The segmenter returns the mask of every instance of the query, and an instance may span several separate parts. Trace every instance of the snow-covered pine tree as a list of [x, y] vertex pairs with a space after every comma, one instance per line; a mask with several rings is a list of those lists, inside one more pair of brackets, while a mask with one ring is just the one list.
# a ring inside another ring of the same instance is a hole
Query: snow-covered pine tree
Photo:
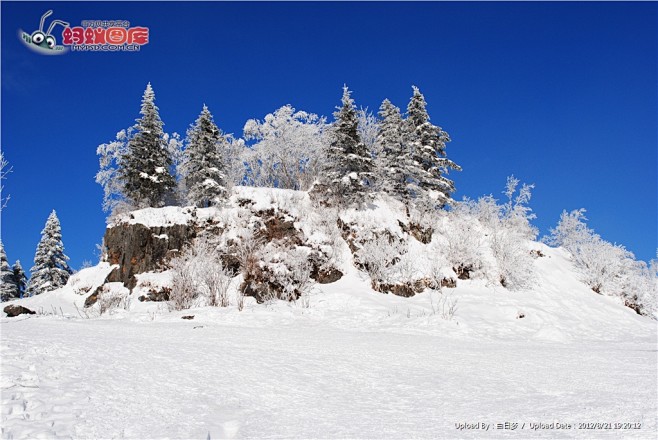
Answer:
[[140, 113], [142, 117], [136, 120], [135, 130], [133, 136], [128, 142], [126, 154], [122, 158], [119, 173], [124, 185], [125, 196], [138, 208], [163, 206], [177, 183], [170, 170], [172, 161], [163, 129], [163, 125], [158, 112], [158, 108], [155, 104], [155, 94], [149, 82], [143, 95]]
[[328, 150], [327, 170], [325, 178], [329, 197], [334, 201], [350, 205], [363, 203], [367, 197], [367, 193], [373, 186], [373, 161], [366, 147], [359, 137], [357, 112], [348, 87], [343, 86], [342, 106], [334, 113], [335, 121], [332, 128], [333, 134], [331, 143]]
[[413, 95], [408, 105], [405, 134], [405, 141], [411, 153], [408, 170], [410, 179], [412, 183], [409, 185], [410, 193], [419, 199], [419, 205], [429, 208], [442, 207], [450, 201], [451, 194], [455, 191], [454, 182], [444, 176], [450, 168], [459, 172], [462, 168], [446, 157], [446, 144], [451, 141], [449, 135], [439, 127], [432, 124], [426, 109], [426, 102], [424, 97], [416, 86], [413, 86]]
[[214, 122], [212, 115], [205, 104], [202, 111], [193, 126], [187, 131], [186, 148], [184, 152], [184, 161], [183, 168], [185, 176], [185, 186], [187, 190], [187, 204], [194, 205], [200, 207], [206, 207], [220, 203], [227, 195], [225, 166], [223, 156], [224, 137], [220, 130]]
[[69, 258], [64, 254], [60, 223], [55, 211], [53, 210], [49, 216], [42, 232], [42, 237], [37, 247], [34, 259], [34, 265], [31, 270], [31, 275], [26, 292], [28, 296], [38, 295], [64, 286], [68, 280], [72, 272], [67, 263]]
[[19, 297], [21, 298], [25, 296], [26, 289], [28, 280], [20, 262], [20, 260], [16, 260], [12, 268], [14, 275], [14, 279], [17, 285]]
[[394, 105], [386, 98], [380, 106], [379, 115], [381, 119], [380, 126], [376, 141], [379, 145], [378, 149], [381, 153], [377, 158], [378, 167], [381, 171], [378, 176], [379, 184], [379, 188], [383, 191], [403, 201], [408, 201], [410, 197], [407, 188], [407, 165], [409, 161], [409, 155], [407, 150], [403, 148], [403, 120], [399, 108]]
[[13, 271], [9, 265], [3, 244], [0, 241], [0, 301], [4, 302], [14, 298], [18, 298], [19, 296], [18, 286]]

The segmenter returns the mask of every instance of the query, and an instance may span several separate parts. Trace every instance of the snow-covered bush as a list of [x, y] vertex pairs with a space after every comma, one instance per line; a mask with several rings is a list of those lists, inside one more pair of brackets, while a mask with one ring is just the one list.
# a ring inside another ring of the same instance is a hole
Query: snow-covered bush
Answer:
[[236, 249], [236, 256], [239, 262], [240, 267], [245, 279], [247, 279], [259, 270], [260, 255], [264, 242], [261, 238], [254, 235], [252, 231], [246, 229], [243, 234], [239, 237]]
[[239, 289], [244, 295], [252, 296], [260, 303], [270, 303], [276, 300], [282, 300], [295, 302], [300, 299], [304, 305], [308, 305], [308, 297], [315, 283], [311, 276], [314, 269], [314, 263], [317, 259], [317, 252], [308, 246], [296, 245], [293, 238], [284, 236], [279, 238], [273, 237], [269, 240], [265, 239], [267, 234], [274, 231], [261, 230], [258, 234], [246, 228], [235, 240], [236, 244], [234, 248], [235, 257], [238, 261], [243, 278], [243, 283]]
[[311, 276], [313, 266], [309, 257], [311, 249], [303, 246], [298, 246], [290, 248], [278, 243], [269, 243], [257, 251], [255, 263], [243, 269], [245, 283], [244, 287], [245, 293], [255, 297], [258, 302], [270, 303], [276, 300], [281, 300], [295, 302], [300, 299], [304, 305], [308, 305], [308, 297], [315, 283]]
[[604, 240], [586, 225], [585, 209], [579, 209], [569, 213], [563, 211], [557, 226], [550, 230], [550, 235], [544, 238], [545, 242], [551, 245], [560, 246], [569, 251], [576, 266], [581, 270], [584, 282], [596, 292], [605, 295], [618, 296], [624, 299], [625, 304], [641, 314], [652, 315], [658, 310], [656, 306], [658, 291], [658, 280], [655, 269], [655, 262], [650, 267], [643, 262], [637, 261], [632, 253], [620, 245], [613, 244]]
[[534, 279], [533, 259], [528, 248], [527, 241], [536, 239], [537, 229], [530, 223], [535, 217], [528, 205], [531, 197], [532, 185], [523, 184], [517, 194], [518, 180], [512, 176], [507, 179], [505, 194], [508, 202], [499, 206], [491, 196], [482, 198], [478, 201], [478, 209], [481, 219], [488, 228], [491, 234], [491, 247], [496, 263], [498, 274], [498, 279], [503, 286], [513, 290], [528, 288], [532, 286]]
[[311, 277], [312, 265], [308, 258], [309, 248], [298, 247], [284, 254], [283, 263], [286, 270], [278, 273], [277, 279], [283, 287], [284, 295], [284, 299], [296, 302], [298, 298], [304, 307], [309, 308], [309, 297], [312, 289], [315, 283]]
[[373, 289], [378, 290], [380, 284], [392, 282], [393, 268], [400, 260], [401, 255], [407, 252], [407, 242], [385, 233], [383, 234], [377, 234], [363, 242], [361, 246], [356, 252], [355, 256], [358, 264], [360, 265], [367, 271], [371, 278]]
[[100, 314], [112, 313], [114, 310], [121, 309], [128, 310], [130, 307], [131, 298], [130, 293], [121, 283], [108, 283], [103, 286], [100, 291], [98, 297], [97, 302], [99, 309], [98, 308]]
[[439, 222], [439, 231], [448, 243], [445, 252], [446, 258], [461, 279], [470, 278], [470, 272], [481, 271], [490, 279], [512, 290], [516, 290], [531, 287], [534, 279], [534, 262], [528, 246], [529, 241], [535, 239], [537, 231], [530, 221], [535, 217], [528, 205], [531, 195], [532, 185], [523, 184], [517, 193], [519, 180], [512, 176], [507, 179], [505, 194], [508, 200], [502, 204], [490, 195], [479, 198], [477, 202], [468, 199], [454, 204], [445, 222]]
[[311, 218], [311, 226], [314, 232], [319, 233], [323, 235], [323, 244], [319, 247], [327, 258], [321, 269], [330, 269], [339, 268], [343, 262], [343, 256], [345, 243], [342, 237], [341, 231], [338, 226], [339, 215], [337, 208], [327, 207], [323, 207], [320, 211], [314, 215], [311, 213], [305, 218]]
[[229, 306], [229, 290], [234, 273], [223, 266], [218, 251], [207, 241], [199, 238], [179, 256], [171, 260], [169, 264], [171, 268], [172, 278], [172, 285], [168, 303], [171, 309], [176, 310], [188, 309], [194, 306], [207, 305], [225, 307]]
[[476, 204], [468, 199], [454, 205], [447, 218], [446, 222], [439, 223], [439, 231], [446, 240], [447, 244], [443, 252], [447, 261], [460, 279], [470, 278], [470, 274], [484, 267], [484, 234], [476, 216]]

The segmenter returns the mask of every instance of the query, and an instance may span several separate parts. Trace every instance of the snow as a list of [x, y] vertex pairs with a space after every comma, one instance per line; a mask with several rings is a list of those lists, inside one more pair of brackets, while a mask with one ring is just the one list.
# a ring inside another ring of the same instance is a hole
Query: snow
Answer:
[[[503, 438], [511, 433], [504, 430], [476, 431], [455, 429], [455, 423], [521, 423], [641, 422], [639, 430], [528, 430], [514, 432], [522, 438], [656, 438], [656, 323], [620, 305], [616, 300], [595, 294], [581, 285], [564, 251], [537, 244], [546, 256], [536, 260], [541, 287], [532, 292], [510, 292], [479, 281], [460, 282], [457, 289], [444, 289], [444, 293], [458, 300], [458, 309], [451, 321], [432, 313], [429, 292], [410, 298], [373, 293], [366, 276], [353, 269], [336, 283], [316, 287], [308, 308], [282, 302], [260, 306], [248, 297], [246, 310], [206, 308], [170, 313], [161, 304], [132, 301], [130, 310], [101, 319], [83, 319], [69, 303], [81, 305], [85, 297], [73, 291], [81, 285], [92, 285], [112, 268], [106, 264], [79, 272], [65, 288], [18, 302], [28, 307], [41, 306], [43, 314], [2, 320], [2, 438], [416, 438]], [[167, 274], [140, 274], [139, 286], [167, 283]], [[180, 320], [182, 315], [195, 315], [193, 320]]]
[[[584, 284], [567, 251], [532, 242], [529, 247], [545, 255], [533, 260], [536, 279], [533, 288], [510, 291], [483, 277], [457, 281], [457, 287], [424, 292], [408, 299], [374, 292], [368, 275], [356, 269], [347, 244], [335, 251], [344, 276], [335, 283], [314, 286], [307, 303], [279, 302], [260, 304], [246, 297], [244, 310], [238, 310], [234, 296], [228, 308], [204, 307], [171, 313], [164, 302], [139, 302], [138, 297], [171, 285], [171, 272], [139, 274], [132, 294], [118, 282], [104, 285], [105, 290], [124, 299], [118, 308], [100, 315], [99, 304], [84, 310], [84, 299], [101, 285], [114, 267], [105, 262], [72, 275], [66, 287], [34, 297], [13, 301], [39, 313], [0, 319], [2, 438], [213, 438], [622, 438], [655, 438], [657, 427], [657, 321], [638, 315], [616, 298], [596, 294]], [[327, 233], [317, 212], [312, 212], [308, 196], [295, 191], [236, 188], [225, 207], [144, 209], [120, 216], [117, 222], [140, 223], [150, 227], [214, 220], [224, 224], [240, 214], [240, 203], [247, 201], [251, 212], [273, 209], [290, 216], [313, 243], [323, 243]], [[407, 239], [397, 220], [404, 218], [402, 204], [378, 198], [365, 211], [341, 210], [339, 218], [359, 232], [385, 230]], [[409, 238], [407, 254], [422, 272], [421, 258], [436, 254], [446, 243], [438, 234], [428, 246]], [[578, 423], [640, 423], [640, 429], [578, 429]], [[575, 425], [567, 429], [530, 429], [530, 423], [551, 425], [556, 422]], [[495, 428], [506, 423], [519, 423], [516, 431]], [[452, 271], [437, 259], [439, 273]], [[458, 428], [480, 422], [479, 430]]]
[[[189, 311], [196, 319], [187, 322], [176, 316], [158, 316], [154, 321], [65, 319], [53, 317], [41, 317], [3, 323], [2, 416], [3, 438], [380, 438], [508, 438], [510, 431], [459, 431], [454, 425], [462, 422], [515, 423], [641, 422], [640, 430], [569, 430], [558, 434], [565, 438], [655, 438], [655, 345], [651, 342], [594, 342], [565, 344], [556, 342], [468, 338], [440, 335], [339, 328], [307, 317], [299, 311], [295, 318], [277, 319], [277, 315], [253, 308], [243, 311], [243, 323], [222, 319], [234, 312], [215, 309]], [[554, 438], [557, 431], [526, 431], [514, 433], [523, 438]]]

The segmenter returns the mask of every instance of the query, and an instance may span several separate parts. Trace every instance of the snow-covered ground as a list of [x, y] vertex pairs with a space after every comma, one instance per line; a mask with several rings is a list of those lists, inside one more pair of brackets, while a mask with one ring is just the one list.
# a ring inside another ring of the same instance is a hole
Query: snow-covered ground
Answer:
[[[89, 320], [54, 318], [27, 318], [3, 323], [2, 358], [2, 438], [468, 438], [472, 437], [557, 438], [656, 438], [656, 342], [557, 342], [462, 338], [437, 335], [338, 328], [305, 318], [257, 326], [221, 322], [222, 314], [205, 311], [203, 320], [141, 322], [118, 320]], [[555, 423], [639, 423], [637, 430], [530, 430], [530, 423]], [[490, 423], [490, 431], [456, 429], [455, 423]], [[517, 431], [494, 430], [498, 423], [519, 423]]]
[[[511, 292], [476, 281], [460, 282], [457, 289], [443, 289], [459, 305], [451, 320], [441, 316], [439, 294], [424, 293], [408, 299], [371, 292], [366, 277], [354, 270], [335, 283], [319, 287], [311, 296], [309, 307], [281, 302], [262, 306], [248, 300], [245, 310], [208, 308], [169, 313], [162, 304], [134, 302], [129, 309], [90, 320], [78, 315], [74, 302], [80, 307], [85, 299], [70, 288], [98, 278], [90, 268], [66, 288], [19, 302], [44, 314], [1, 319], [2, 438], [410, 438], [656, 438], [656, 322], [636, 314], [613, 299], [595, 294], [578, 282], [561, 250], [545, 248], [547, 256], [536, 261], [540, 288], [531, 292]], [[570, 423], [573, 428], [532, 430], [530, 423]], [[457, 429], [460, 423], [479, 423], [479, 430]], [[615, 423], [630, 423], [638, 429], [616, 429]], [[506, 423], [518, 423], [516, 430], [495, 428]], [[181, 320], [183, 315], [194, 315], [194, 320]], [[107, 272], [107, 265], [94, 270]]]
[[[140, 274], [132, 294], [120, 283], [107, 283], [105, 289], [125, 299], [114, 310], [100, 315], [99, 304], [85, 310], [85, 299], [101, 285], [114, 267], [105, 262], [74, 274], [64, 288], [33, 297], [12, 301], [38, 313], [0, 320], [1, 438], [129, 438], [134, 439], [305, 438], [657, 438], [657, 321], [635, 314], [619, 297], [598, 295], [585, 285], [568, 252], [531, 241], [530, 249], [544, 256], [533, 259], [533, 287], [510, 291], [486, 276], [457, 281], [457, 287], [424, 292], [408, 298], [372, 291], [369, 275], [359, 271], [345, 242], [336, 260], [345, 276], [335, 283], [314, 286], [309, 296], [294, 303], [279, 301], [260, 305], [248, 297], [242, 311], [233, 297], [228, 308], [204, 307], [170, 313], [165, 303], [137, 301], [147, 289], [171, 284], [171, 272]], [[308, 197], [300, 192], [241, 188], [225, 210], [179, 208], [147, 209], [127, 214], [122, 221], [154, 226], [189, 223], [193, 219], [215, 218], [228, 225], [242, 218], [249, 224], [253, 211], [275, 207], [287, 212], [313, 244], [325, 244], [321, 215], [312, 211]], [[406, 236], [400, 227], [401, 211], [383, 203], [364, 212], [341, 212], [342, 219], [363, 231], [385, 230], [410, 242], [407, 255], [416, 270], [426, 270], [425, 264], [440, 260], [441, 236], [426, 245]], [[253, 201], [252, 212], [240, 213], [239, 198]], [[237, 234], [235, 225], [223, 234]], [[241, 278], [234, 279], [233, 294]]]

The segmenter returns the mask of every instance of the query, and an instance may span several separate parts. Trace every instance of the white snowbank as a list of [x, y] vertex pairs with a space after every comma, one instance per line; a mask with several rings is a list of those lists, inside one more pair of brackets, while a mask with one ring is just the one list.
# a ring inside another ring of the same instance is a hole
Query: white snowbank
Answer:
[[[105, 290], [123, 301], [114, 311], [99, 316], [99, 305], [83, 310], [85, 298], [100, 286], [114, 267], [105, 263], [78, 272], [64, 288], [15, 302], [40, 313], [0, 319], [2, 359], [2, 438], [364, 438], [508, 438], [511, 431], [491, 429], [499, 423], [638, 422], [639, 429], [536, 431], [523, 428], [511, 434], [519, 438], [575, 437], [586, 438], [656, 438], [656, 321], [638, 315], [615, 298], [598, 295], [584, 284], [566, 252], [535, 242], [528, 246], [544, 255], [534, 260], [536, 280], [532, 290], [509, 291], [485, 277], [457, 281], [457, 287], [424, 292], [408, 298], [372, 291], [370, 276], [357, 270], [345, 242], [335, 257], [345, 275], [336, 283], [314, 286], [306, 308], [304, 302], [260, 304], [248, 297], [241, 312], [232, 296], [230, 308], [199, 308], [171, 313], [164, 303], [140, 302], [138, 297], [171, 284], [170, 272], [139, 274], [133, 293], [113, 282]], [[453, 270], [439, 257], [447, 241], [437, 234], [427, 246], [408, 236], [398, 224], [406, 218], [402, 206], [390, 200], [378, 200], [366, 211], [314, 212], [307, 194], [283, 190], [237, 188], [225, 208], [170, 208], [138, 210], [117, 220], [154, 227], [208, 220], [226, 225], [250, 224], [254, 212], [271, 209], [286, 213], [314, 244], [326, 243], [338, 216], [360, 233], [387, 230], [408, 243], [407, 254], [422, 275], [436, 269], [443, 275]], [[480, 421], [490, 424], [489, 432], [459, 430], [455, 425]], [[235, 235], [239, 232], [229, 228], [225, 233]]]

